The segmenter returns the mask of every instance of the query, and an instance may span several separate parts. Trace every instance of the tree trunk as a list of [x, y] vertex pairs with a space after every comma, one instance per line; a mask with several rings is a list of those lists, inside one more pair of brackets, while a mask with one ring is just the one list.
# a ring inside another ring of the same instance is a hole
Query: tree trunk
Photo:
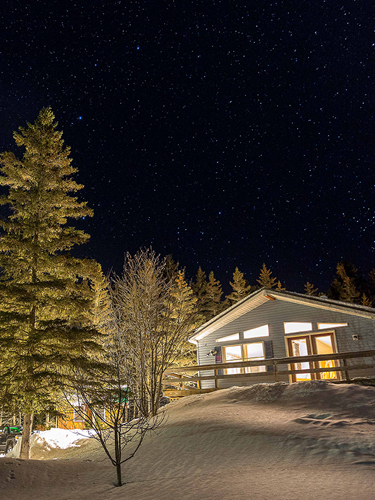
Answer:
[[114, 435], [115, 441], [115, 456], [117, 475], [117, 486], [122, 486], [121, 467], [121, 434], [118, 430], [118, 422], [115, 422], [115, 431]]
[[122, 486], [122, 482], [121, 469], [121, 463], [117, 463], [116, 465], [117, 475], [117, 486]]
[[30, 459], [30, 444], [33, 420], [33, 413], [24, 415], [23, 428], [21, 445], [20, 458], [23, 459]]

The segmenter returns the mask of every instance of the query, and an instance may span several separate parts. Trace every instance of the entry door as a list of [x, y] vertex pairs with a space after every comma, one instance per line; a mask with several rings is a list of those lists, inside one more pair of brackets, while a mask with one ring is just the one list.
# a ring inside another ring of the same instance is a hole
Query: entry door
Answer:
[[[313, 345], [313, 349], [314, 353], [319, 354], [330, 354], [336, 352], [334, 342], [334, 338], [333, 333], [328, 333], [324, 334], [320, 334], [312, 336]], [[330, 380], [334, 380], [338, 378], [338, 372], [331, 372], [327, 371], [316, 374], [316, 378], [321, 379]], [[336, 362], [333, 360], [327, 360], [316, 363], [317, 367], [322, 368], [332, 368], [336, 366]]]
[[[290, 356], [306, 356], [312, 354], [310, 338], [309, 336], [289, 338], [288, 337], [289, 353]], [[302, 362], [298, 363], [294, 363], [290, 366], [292, 370], [306, 370], [312, 368], [311, 363], [307, 362]], [[299, 374], [292, 375], [292, 381], [306, 381], [311, 380], [311, 374], [308, 373], [304, 374], [299, 373]]]
[[[303, 336], [288, 338], [289, 356], [303, 356], [315, 354], [328, 354], [336, 352], [333, 333], [326, 333], [322, 334], [315, 334]], [[339, 378], [337, 372], [332, 372], [328, 371], [314, 374], [298, 374], [292, 375], [292, 381], [305, 381], [315, 379], [323, 379], [330, 380]], [[337, 365], [334, 360], [327, 360], [314, 363], [305, 362], [301, 363], [295, 363], [291, 365], [293, 370], [307, 369], [316, 367], [317, 368], [331, 368]]]

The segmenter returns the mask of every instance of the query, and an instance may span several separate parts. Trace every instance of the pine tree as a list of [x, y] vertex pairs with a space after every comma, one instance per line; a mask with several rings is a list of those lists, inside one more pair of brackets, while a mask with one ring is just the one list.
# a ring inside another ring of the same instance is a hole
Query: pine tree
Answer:
[[[202, 322], [197, 313], [197, 299], [191, 287], [187, 284], [184, 271], [179, 270], [177, 276], [174, 280], [174, 284], [171, 291], [172, 303], [173, 310], [172, 317], [176, 319], [176, 321], [182, 321], [187, 317], [196, 317], [196, 326], [199, 326]], [[177, 366], [183, 366], [196, 363], [196, 346], [187, 340], [181, 345], [181, 350], [174, 363]]]
[[108, 283], [102, 271], [100, 264], [97, 264], [96, 274], [91, 279], [91, 286], [93, 293], [93, 300], [91, 308], [89, 312], [90, 320], [98, 331], [105, 334], [108, 324], [111, 312], [111, 307], [108, 289]]
[[252, 288], [244, 278], [244, 274], [239, 271], [238, 267], [236, 267], [233, 276], [233, 281], [229, 282], [232, 288], [232, 292], [227, 296], [226, 295], [226, 300], [229, 301], [229, 305], [232, 305], [237, 302], [241, 300], [245, 297], [250, 293]]
[[179, 262], [175, 262], [171, 254], [169, 254], [165, 259], [165, 269], [164, 273], [166, 278], [169, 280], [173, 280], [177, 278], [178, 277], [179, 267]]
[[91, 306], [93, 296], [89, 279], [97, 273], [96, 264], [91, 261], [75, 259], [67, 253], [74, 245], [86, 242], [89, 236], [83, 232], [67, 225], [68, 219], [80, 219], [93, 214], [84, 201], [80, 202], [72, 194], [83, 188], [71, 178], [77, 170], [71, 166], [70, 148], [63, 146], [62, 133], [55, 130], [57, 125], [52, 110], [48, 108], [41, 110], [35, 123], [14, 133], [16, 145], [26, 149], [21, 160], [9, 151], [1, 155], [0, 184], [8, 188], [8, 194], [1, 199], [2, 205], [9, 205], [11, 213], [7, 220], [0, 221], [4, 233], [0, 239], [0, 267], [2, 271], [0, 283], [0, 389], [8, 404], [22, 408], [24, 415], [24, 427], [20, 458], [29, 458], [30, 436], [34, 412], [51, 406], [60, 387], [68, 380], [69, 369], [73, 366], [85, 366], [88, 362], [86, 353], [100, 348], [95, 339], [96, 333], [87, 317], [87, 311]]
[[350, 302], [359, 302], [362, 289], [361, 279], [358, 275], [358, 269], [348, 261], [345, 260], [338, 263], [336, 267], [336, 277], [331, 284], [327, 295], [332, 299]]
[[277, 291], [284, 291], [287, 289], [283, 287], [282, 286], [281, 281], [279, 280], [278, 280], [276, 288]]
[[211, 271], [209, 275], [207, 286], [207, 314], [208, 312], [207, 320], [217, 315], [223, 310], [223, 306], [221, 302], [222, 290], [221, 285], [219, 281], [215, 279], [213, 271]]
[[314, 288], [314, 285], [308, 282], [307, 282], [304, 287], [305, 289], [305, 293], [310, 296], [317, 296], [318, 290], [318, 288]]
[[274, 288], [276, 286], [275, 282], [277, 281], [277, 277], [271, 277], [272, 271], [268, 269], [267, 268], [264, 262], [261, 271], [260, 269], [260, 274], [258, 279], [257, 280], [258, 283], [263, 287], [270, 289]]
[[192, 285], [192, 289], [197, 299], [197, 303], [198, 311], [202, 319], [202, 323], [207, 320], [210, 316], [208, 302], [209, 304], [209, 299], [207, 294], [207, 290], [208, 282], [207, 284], [206, 274], [199, 265], [195, 281]]
[[372, 303], [373, 302], [375, 301], [375, 269], [372, 269], [369, 274], [368, 277], [367, 283], [367, 287], [366, 291]]
[[357, 269], [353, 267], [352, 270], [354, 276], [350, 277], [347, 273], [347, 271], [343, 262], [337, 264], [337, 271], [338, 279], [334, 282], [337, 286], [339, 293], [339, 300], [349, 302], [356, 302], [360, 295], [356, 287], [355, 278], [357, 274]]
[[372, 307], [372, 301], [367, 297], [365, 293], [363, 293], [361, 297], [361, 304], [368, 307]]
[[87, 319], [102, 336], [101, 341], [102, 351], [92, 353], [90, 357], [101, 362], [105, 362], [105, 351], [108, 346], [108, 336], [112, 319], [112, 310], [109, 292], [109, 286], [108, 281], [103, 274], [100, 264], [97, 264], [96, 270], [90, 277], [90, 284], [93, 296], [93, 298], [90, 309], [87, 312]]

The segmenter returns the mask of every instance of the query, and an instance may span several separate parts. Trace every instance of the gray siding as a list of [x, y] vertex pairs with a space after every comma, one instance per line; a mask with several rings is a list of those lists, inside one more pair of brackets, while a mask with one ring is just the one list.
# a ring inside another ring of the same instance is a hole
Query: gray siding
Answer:
[[[275, 300], [266, 303], [247, 313], [221, 328], [213, 332], [200, 341], [197, 347], [198, 364], [203, 365], [215, 363], [215, 357], [206, 355], [218, 345], [224, 346], [268, 340], [272, 340], [274, 357], [278, 358], [287, 356], [284, 329], [284, 322], [311, 322], [314, 333], [318, 330], [317, 323], [348, 323], [348, 327], [335, 328], [337, 347], [339, 352], [352, 351], [359, 351], [369, 349], [375, 349], [375, 326], [373, 320], [339, 312], [331, 311], [305, 305], [297, 304], [281, 300]], [[220, 381], [220, 387], [225, 387], [233, 385], [246, 385], [263, 382], [274, 382], [274, 377], [272, 373], [264, 376], [247, 381], [242, 380]], [[243, 340], [243, 331], [269, 324], [269, 337], [256, 338]], [[240, 333], [240, 341], [216, 343], [216, 339], [230, 335]], [[202, 388], [214, 387], [214, 381], [202, 382]], [[201, 372], [201, 376], [208, 376], [214, 372]], [[351, 377], [362, 375], [352, 371]], [[358, 335], [359, 340], [353, 340], [352, 335]], [[366, 372], [367, 376], [372, 372]], [[283, 380], [288, 381], [287, 376]], [[355, 365], [360, 361], [356, 360]]]

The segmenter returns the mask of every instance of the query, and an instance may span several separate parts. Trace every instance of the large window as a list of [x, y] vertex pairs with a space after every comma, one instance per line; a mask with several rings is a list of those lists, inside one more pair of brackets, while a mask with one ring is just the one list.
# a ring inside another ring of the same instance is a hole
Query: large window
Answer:
[[[224, 358], [224, 362], [228, 363], [233, 362], [243, 361], [242, 349], [242, 345], [233, 345], [235, 346], [231, 346], [223, 347]], [[225, 374], [232, 374], [241, 373], [241, 369], [239, 368], [235, 368], [231, 369], [227, 369], [225, 370]]]
[[[265, 359], [264, 352], [264, 346], [263, 342], [256, 343], [246, 344], [242, 347], [244, 347], [245, 361], [253, 361], [258, 360]], [[266, 366], [255, 366], [253, 367], [246, 367], [245, 370], [246, 373], [251, 373], [262, 372], [266, 371]]]
[[[223, 347], [223, 359], [224, 363], [233, 363], [241, 361], [252, 361], [265, 359], [264, 352], [264, 346], [263, 342], [256, 342], [247, 344], [239, 345], [227, 346]], [[238, 368], [230, 368], [225, 370], [225, 374], [250, 373], [254, 373], [266, 371], [266, 366], [255, 366], [254, 367]]]

